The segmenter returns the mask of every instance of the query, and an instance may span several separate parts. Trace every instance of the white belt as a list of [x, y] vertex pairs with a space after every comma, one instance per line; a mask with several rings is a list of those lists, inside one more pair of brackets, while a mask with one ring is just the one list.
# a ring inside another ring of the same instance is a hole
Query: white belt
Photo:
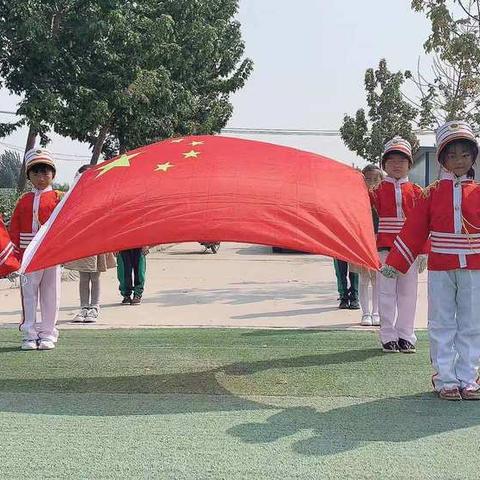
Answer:
[[465, 255], [480, 254], [480, 234], [449, 233], [443, 232], [437, 232], [431, 231], [431, 251], [436, 253], [458, 255]]
[[401, 231], [405, 222], [405, 218], [393, 217], [380, 217], [379, 222], [378, 233], [382, 233], [397, 234]]

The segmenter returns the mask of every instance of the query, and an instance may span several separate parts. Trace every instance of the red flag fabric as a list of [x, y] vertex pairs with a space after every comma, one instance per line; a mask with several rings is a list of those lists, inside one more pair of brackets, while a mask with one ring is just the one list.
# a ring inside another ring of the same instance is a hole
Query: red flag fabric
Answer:
[[20, 264], [18, 260], [15, 255], [15, 249], [14, 245], [11, 241], [7, 231], [4, 225], [2, 218], [0, 214], [0, 278], [8, 275], [13, 272], [19, 270]]
[[276, 246], [339, 258], [359, 265], [375, 269], [379, 266], [368, 193], [361, 173], [343, 164], [319, 155], [273, 144], [220, 136], [196, 136], [167, 140], [134, 150], [98, 165], [84, 173], [67, 194], [25, 252], [22, 271], [29, 272], [96, 254], [165, 243], [228, 241], [251, 243]]

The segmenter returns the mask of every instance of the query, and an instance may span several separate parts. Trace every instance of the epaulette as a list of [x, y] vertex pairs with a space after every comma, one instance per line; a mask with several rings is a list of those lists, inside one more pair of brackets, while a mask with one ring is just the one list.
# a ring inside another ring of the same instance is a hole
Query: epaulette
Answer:
[[422, 195], [425, 199], [426, 198], [430, 195], [431, 191], [437, 188], [438, 188], [439, 184], [440, 184], [440, 180], [437, 180], [435, 181], [426, 187], [422, 190]]
[[24, 192], [17, 200], [15, 205], [17, 206], [27, 195], [31, 194], [31, 192]]

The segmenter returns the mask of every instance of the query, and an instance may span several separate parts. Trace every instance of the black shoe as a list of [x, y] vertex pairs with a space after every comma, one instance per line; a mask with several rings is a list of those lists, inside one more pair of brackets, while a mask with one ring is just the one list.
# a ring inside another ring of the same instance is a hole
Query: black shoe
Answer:
[[341, 309], [349, 309], [349, 302], [348, 298], [341, 298], [340, 303], [338, 308]]
[[124, 297], [121, 303], [123, 305], [129, 305], [133, 302], [132, 301], [130, 296], [124, 296]]
[[133, 299], [131, 301], [131, 305], [140, 305], [141, 303], [141, 296], [134, 295]]
[[359, 303], [357, 299], [351, 299], [349, 302], [349, 309], [356, 310], [360, 309], [360, 307]]
[[384, 344], [382, 344], [382, 348], [383, 352], [388, 353], [398, 353], [400, 352], [398, 343], [395, 341], [391, 341]]
[[404, 339], [399, 339], [398, 344], [398, 345], [400, 352], [405, 353], [416, 353], [416, 347], [410, 342]]

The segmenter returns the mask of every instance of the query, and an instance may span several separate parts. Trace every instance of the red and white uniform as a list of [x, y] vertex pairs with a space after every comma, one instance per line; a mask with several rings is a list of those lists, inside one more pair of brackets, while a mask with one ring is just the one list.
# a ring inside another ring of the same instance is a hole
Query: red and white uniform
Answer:
[[[416, 340], [414, 332], [418, 282], [418, 269], [415, 264], [406, 275], [394, 279], [385, 277], [378, 272], [377, 277], [377, 284], [379, 299], [380, 329], [380, 337], [382, 344], [403, 339], [415, 344]], [[407, 177], [397, 180], [388, 176], [370, 195], [372, 205], [376, 210], [379, 217], [379, 225], [377, 237], [377, 247], [383, 264], [407, 218], [414, 208], [422, 195], [422, 188], [409, 181]]]
[[[24, 339], [30, 340], [44, 339], [56, 342], [58, 335], [56, 324], [58, 316], [60, 293], [60, 266], [27, 274], [25, 283], [22, 288], [23, 321], [20, 329], [24, 332]], [[60, 193], [52, 190], [50, 186], [43, 190], [35, 190], [22, 196], [15, 207], [10, 224], [10, 236], [12, 241], [18, 249], [18, 254], [20, 261], [25, 250], [43, 223], [47, 221], [60, 200]], [[41, 321], [37, 323], [37, 308], [40, 302]]]
[[15, 247], [8, 234], [3, 222], [2, 216], [0, 214], [0, 277], [4, 277], [8, 275], [13, 272], [17, 271], [20, 267], [19, 262], [15, 254]]
[[431, 250], [428, 263], [429, 273], [428, 286], [429, 332], [432, 363], [436, 372], [433, 379], [436, 390], [455, 387], [476, 389], [480, 355], [480, 185], [474, 181], [465, 177], [457, 178], [450, 173], [444, 172], [440, 181], [429, 187], [426, 194], [407, 221], [386, 260], [386, 264], [394, 267], [401, 272], [406, 272], [411, 266], [429, 235], [431, 239]]

